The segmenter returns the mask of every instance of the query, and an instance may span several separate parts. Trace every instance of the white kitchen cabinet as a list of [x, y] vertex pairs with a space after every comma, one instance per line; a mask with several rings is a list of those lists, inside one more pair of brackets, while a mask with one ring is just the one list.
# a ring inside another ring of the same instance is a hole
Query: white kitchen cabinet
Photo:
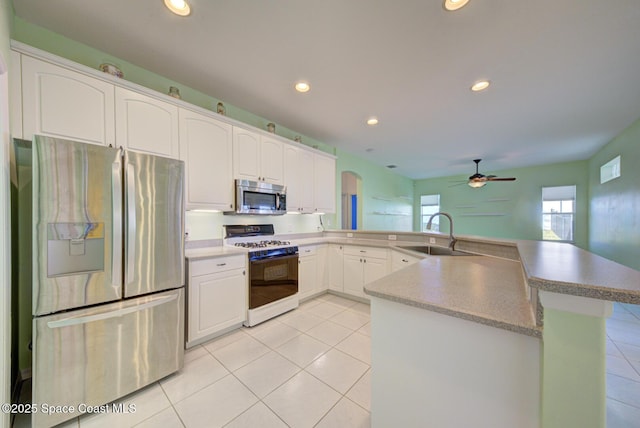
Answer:
[[317, 246], [305, 246], [299, 248], [299, 260], [298, 283], [298, 296], [301, 301], [309, 298], [317, 294], [321, 291], [319, 286], [318, 275], [318, 271]]
[[203, 342], [242, 325], [246, 319], [247, 311], [247, 298], [246, 255], [242, 254], [231, 256], [194, 260], [188, 261], [187, 304], [187, 348]]
[[336, 170], [335, 159], [315, 152], [314, 157], [314, 211], [320, 213], [336, 213], [336, 177], [335, 179]]
[[313, 213], [315, 208], [314, 193], [314, 157], [312, 152], [292, 145], [285, 145], [284, 150], [284, 167], [285, 179], [284, 183], [287, 187], [287, 210], [290, 212]]
[[239, 179], [255, 181], [264, 181], [269, 183], [282, 185], [284, 182], [284, 167], [283, 142], [276, 139], [261, 135], [243, 128], [233, 126], [233, 172], [234, 178]]
[[345, 246], [343, 252], [344, 252], [343, 265], [343, 289], [345, 293], [367, 299], [368, 298], [363, 289], [364, 285], [383, 277], [389, 273], [388, 254], [388, 250], [384, 249], [368, 247], [349, 246]]
[[27, 56], [22, 54], [22, 89], [23, 127], [22, 138], [31, 139], [37, 134], [101, 145], [115, 145], [114, 92], [114, 85], [75, 71]]
[[419, 262], [421, 258], [409, 255], [400, 251], [392, 250], [391, 253], [391, 264], [392, 268], [390, 269], [394, 272], [412, 264]]
[[344, 254], [342, 245], [332, 244], [328, 244], [328, 253], [327, 257], [328, 263], [328, 289], [343, 292], [344, 290]]
[[183, 109], [179, 110], [180, 144], [180, 159], [185, 162], [185, 183], [186, 187], [185, 200], [187, 210], [198, 209], [229, 211], [234, 208], [234, 190], [232, 168], [232, 126], [228, 124], [202, 114]]
[[118, 145], [130, 150], [138, 151], [178, 159], [179, 157], [178, 107], [174, 105], [128, 89], [116, 87], [115, 94], [116, 136]]

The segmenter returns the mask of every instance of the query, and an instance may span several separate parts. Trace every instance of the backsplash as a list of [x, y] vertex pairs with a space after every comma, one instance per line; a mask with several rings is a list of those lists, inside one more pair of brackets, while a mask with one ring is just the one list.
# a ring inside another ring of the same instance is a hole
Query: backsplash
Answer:
[[[307, 233], [317, 233], [332, 227], [333, 215], [299, 214], [287, 214], [278, 216], [226, 215], [222, 213], [194, 211], [187, 211], [185, 220], [186, 232], [188, 233], [187, 242], [207, 240], [219, 240], [223, 238], [223, 225], [232, 224], [273, 224], [276, 235]], [[324, 224], [324, 228], [321, 222], [321, 217]]]

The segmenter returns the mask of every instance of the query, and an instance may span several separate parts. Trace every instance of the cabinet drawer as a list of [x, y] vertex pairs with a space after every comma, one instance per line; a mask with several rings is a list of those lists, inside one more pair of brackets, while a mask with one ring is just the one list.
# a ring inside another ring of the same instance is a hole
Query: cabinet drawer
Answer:
[[371, 247], [366, 247], [344, 246], [344, 254], [347, 255], [360, 256], [364, 257], [373, 258], [386, 259], [388, 256], [388, 251], [387, 249]]
[[247, 258], [243, 255], [239, 255], [235, 256], [228, 256], [211, 258], [200, 260], [191, 261], [189, 265], [189, 274], [193, 277], [201, 275], [210, 274], [235, 269], [245, 268]]
[[314, 255], [317, 253], [317, 247], [313, 245], [311, 246], [307, 246], [299, 247], [299, 257], [302, 257]]

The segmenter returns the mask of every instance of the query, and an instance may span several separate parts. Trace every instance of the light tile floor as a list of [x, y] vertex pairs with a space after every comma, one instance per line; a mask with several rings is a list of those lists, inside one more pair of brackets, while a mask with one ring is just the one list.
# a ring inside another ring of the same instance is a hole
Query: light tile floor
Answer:
[[640, 428], [640, 306], [627, 304], [615, 303], [613, 315], [607, 321], [607, 428]]
[[[136, 405], [137, 413], [127, 414], [86, 415], [62, 425], [66, 428], [73, 427], [177, 427], [228, 427], [239, 428], [300, 427], [341, 428], [370, 426], [370, 329], [368, 305], [327, 294], [303, 304], [299, 309], [252, 328], [241, 329], [186, 351], [184, 370], [118, 401]], [[607, 321], [607, 428], [640, 428], [640, 306], [615, 303], [613, 316]], [[28, 427], [28, 420], [17, 419], [15, 426]]]
[[[301, 305], [298, 309], [251, 328], [243, 328], [189, 350], [185, 353], [185, 366], [181, 371], [119, 401], [136, 404], [136, 412], [128, 415], [118, 414], [84, 415], [60, 426], [66, 427], [164, 427], [227, 427], [231, 428], [310, 427], [370, 427], [370, 351], [369, 306], [330, 294], [326, 294]], [[22, 420], [15, 426], [26, 426]]]

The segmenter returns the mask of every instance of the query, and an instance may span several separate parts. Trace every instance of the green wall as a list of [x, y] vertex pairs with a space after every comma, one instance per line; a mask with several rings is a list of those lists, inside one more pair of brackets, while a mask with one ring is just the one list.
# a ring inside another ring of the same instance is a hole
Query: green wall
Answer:
[[[640, 271], [640, 119], [615, 138], [589, 160], [589, 187], [590, 209], [589, 232], [589, 250], [595, 253]], [[618, 155], [621, 155], [621, 177], [600, 185], [600, 167]]]
[[337, 185], [337, 213], [334, 224], [336, 230], [341, 228], [341, 192], [341, 180], [342, 172], [348, 171], [354, 173], [362, 179], [362, 193], [359, 197], [360, 201], [359, 208], [362, 212], [362, 224], [357, 229], [368, 230], [412, 231], [413, 192], [413, 180], [395, 173], [385, 167], [373, 164], [366, 160], [346, 152], [337, 149], [336, 181]]
[[[420, 196], [426, 194], [440, 194], [441, 211], [449, 212], [454, 218], [454, 233], [462, 235], [472, 235], [501, 238], [541, 240], [541, 201], [542, 187], [551, 186], [576, 185], [576, 219], [575, 244], [582, 248], [587, 248], [588, 214], [588, 161], [572, 162], [489, 172], [499, 176], [518, 178], [513, 182], [489, 183], [481, 188], [475, 189], [465, 185], [468, 175], [461, 175], [415, 181], [415, 201], [414, 230], [419, 231], [421, 226], [420, 217]], [[445, 218], [441, 223], [441, 231], [448, 231], [448, 222]]]

